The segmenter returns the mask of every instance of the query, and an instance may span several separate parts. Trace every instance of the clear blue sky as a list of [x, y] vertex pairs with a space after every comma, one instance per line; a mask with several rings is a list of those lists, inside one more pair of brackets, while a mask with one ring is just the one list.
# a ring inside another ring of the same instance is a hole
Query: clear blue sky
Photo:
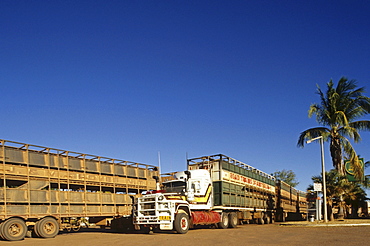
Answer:
[[[311, 182], [311, 176], [320, 174], [320, 149], [318, 144], [311, 144], [302, 149], [296, 147], [299, 133], [308, 128], [318, 126], [314, 118], [309, 119], [306, 113], [311, 103], [320, 101], [315, 93], [317, 84], [323, 88], [330, 79], [337, 81], [342, 76], [357, 80], [359, 85], [367, 87], [370, 97], [370, 1], [141, 1], [67, 1], [1, 0], [0, 5], [0, 28], [1, 138], [16, 141], [156, 165], [160, 150], [162, 171], [179, 171], [186, 168], [186, 153], [191, 157], [223, 153], [268, 173], [284, 169], [292, 169], [300, 182], [299, 189], [304, 190]], [[362, 143], [355, 146], [359, 154], [369, 160], [370, 133], [364, 131]], [[332, 167], [327, 144], [325, 145], [327, 170]]]

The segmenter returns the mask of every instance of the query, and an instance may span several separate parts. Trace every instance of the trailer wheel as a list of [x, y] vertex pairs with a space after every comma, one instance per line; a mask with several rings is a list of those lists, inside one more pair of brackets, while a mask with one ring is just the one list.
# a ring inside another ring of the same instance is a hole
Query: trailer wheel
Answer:
[[0, 234], [1, 236], [4, 240], [13, 241], [23, 240], [25, 238], [27, 231], [27, 227], [25, 223], [22, 219], [18, 218], [11, 218], [4, 222], [0, 225]]
[[258, 223], [256, 224], [262, 224], [260, 225], [265, 224], [265, 219], [264, 221], [265, 215], [265, 214], [261, 212], [259, 215], [259, 217], [258, 217], [256, 222]]
[[232, 213], [229, 213], [228, 217], [229, 223], [229, 227], [232, 228], [236, 228], [238, 224], [238, 220], [237, 215], [235, 212], [230, 212]]
[[220, 229], [224, 229], [228, 228], [229, 222], [229, 218], [228, 213], [224, 213], [224, 211], [221, 215], [221, 220], [218, 224], [218, 226]]
[[271, 223], [275, 223], [275, 215], [272, 215], [271, 218]]
[[35, 227], [35, 233], [40, 236], [38, 237], [45, 238], [52, 238], [56, 236], [59, 232], [59, 225], [55, 219], [50, 217], [46, 217], [36, 222]]
[[2, 227], [4, 223], [0, 223], [0, 239], [4, 239], [5, 240], [3, 236], [2, 235]]
[[287, 212], [283, 212], [281, 216], [282, 216], [282, 217], [281, 221], [284, 222], [285, 222], [288, 216], [288, 213]]
[[73, 231], [76, 232], [78, 232], [81, 228], [81, 226], [79, 222], [77, 222], [77, 223], [71, 226]]
[[271, 223], [270, 216], [267, 214], [265, 214], [265, 216], [264, 220], [265, 224], [270, 224]]
[[178, 213], [175, 218], [174, 225], [175, 231], [181, 234], [186, 234], [188, 232], [190, 224], [189, 222], [189, 218], [187, 214], [183, 213]]

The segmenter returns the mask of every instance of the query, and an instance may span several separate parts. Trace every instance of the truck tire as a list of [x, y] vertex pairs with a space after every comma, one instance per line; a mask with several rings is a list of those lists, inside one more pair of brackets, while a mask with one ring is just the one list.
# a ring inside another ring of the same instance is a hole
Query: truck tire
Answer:
[[265, 215], [264, 220], [265, 224], [270, 224], [271, 222], [270, 215], [266, 214]]
[[190, 224], [189, 225], [189, 221], [190, 223], [188, 215], [185, 213], [178, 213], [175, 218], [174, 223], [174, 227], [177, 233], [184, 234], [186, 234], [188, 232]]
[[11, 218], [1, 224], [0, 229], [1, 238], [8, 241], [14, 241], [23, 240], [25, 237], [27, 232], [27, 228], [26, 224], [22, 219], [18, 218]]
[[36, 235], [37, 235], [42, 238], [52, 238], [56, 236], [59, 232], [59, 225], [57, 221], [54, 218], [50, 217], [46, 217], [36, 222], [34, 230], [35, 230]]
[[236, 228], [238, 224], [238, 220], [237, 215], [235, 212], [230, 212], [228, 216], [229, 224], [228, 226], [231, 228]]
[[272, 224], [275, 223], [275, 215], [271, 215], [271, 222]]
[[260, 224], [263, 225], [265, 222], [264, 217], [265, 219], [265, 214], [262, 212], [258, 212], [256, 215], [257, 219], [256, 217], [255, 222], [256, 224]]
[[262, 217], [257, 219], [257, 224], [263, 225], [264, 223], [265, 225], [265, 222], [263, 218]]
[[71, 226], [73, 232], [78, 232], [81, 228], [81, 226], [79, 222], [76, 223]]
[[228, 228], [229, 224], [229, 218], [228, 213], [224, 213], [224, 211], [221, 215], [221, 220], [218, 224], [218, 228], [223, 229], [224, 229]]
[[0, 223], [0, 239], [1, 239], [5, 240], [2, 235], [2, 225], [5, 223]]

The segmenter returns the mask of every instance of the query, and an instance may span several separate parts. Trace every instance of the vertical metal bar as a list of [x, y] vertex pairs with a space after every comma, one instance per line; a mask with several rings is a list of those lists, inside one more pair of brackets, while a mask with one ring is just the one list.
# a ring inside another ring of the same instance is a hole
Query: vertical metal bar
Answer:
[[[48, 189], [49, 203], [48, 214], [52, 214], [52, 200], [51, 183], [51, 178], [50, 161], [50, 150], [49, 148], [45, 149], [47, 150], [47, 157], [46, 155], [47, 159], [46, 162], [48, 169]], [[44, 162], [45, 160], [45, 155], [44, 157]]]
[[327, 207], [326, 190], [326, 175], [325, 171], [324, 154], [324, 145], [323, 138], [322, 135], [320, 139], [321, 149], [321, 155], [322, 169], [323, 185], [323, 189], [324, 207], [324, 222], [327, 222]]
[[103, 197], [102, 192], [103, 192], [102, 187], [102, 172], [101, 174], [102, 168], [101, 158], [100, 156], [98, 157], [99, 169], [98, 167], [99, 171], [99, 202], [100, 200], [99, 205], [100, 205], [99, 208], [99, 214], [102, 215], [103, 211], [103, 206], [102, 201]]
[[[23, 162], [26, 162], [27, 168], [27, 177], [28, 187], [27, 191], [28, 197], [28, 205], [27, 209], [28, 215], [29, 217], [31, 214], [31, 190], [30, 175], [29, 156], [29, 145], [27, 144], [23, 145], [26, 147], [26, 160], [23, 160]], [[24, 157], [23, 153], [22, 156]], [[21, 149], [20, 147], [19, 149]]]
[[87, 183], [86, 170], [86, 156], [85, 154], [81, 156], [84, 158], [82, 160], [84, 180], [84, 208], [85, 206], [84, 211], [84, 216], [87, 217], [87, 213], [88, 209], [87, 204], [87, 186], [86, 181]]
[[116, 181], [117, 181], [115, 172], [116, 168], [115, 160], [113, 158], [112, 160], [112, 167], [113, 181], [112, 179], [113, 185], [113, 195], [112, 193], [113, 198], [113, 202], [115, 214], [117, 214], [119, 209], [118, 208], [116, 198]]
[[58, 176], [58, 187], [57, 192], [58, 206], [59, 217], [62, 217], [62, 209], [61, 198], [61, 194], [64, 194], [61, 191], [61, 175], [60, 167], [61, 155], [60, 150], [57, 150], [56, 161], [57, 161], [56, 166], [57, 164]]
[[65, 151], [66, 155], [66, 160], [67, 176], [67, 195], [68, 211], [68, 217], [72, 216], [71, 215], [71, 199], [70, 182], [70, 173], [69, 166], [70, 168], [69, 163], [69, 152], [67, 151]]
[[3, 182], [4, 204], [4, 219], [8, 218], [7, 217], [7, 191], [6, 186], [7, 188], [6, 171], [6, 167], [5, 162], [6, 158], [5, 145], [6, 140], [1, 140], [2, 147], [3, 153], [3, 158], [2, 162], [3, 166]]

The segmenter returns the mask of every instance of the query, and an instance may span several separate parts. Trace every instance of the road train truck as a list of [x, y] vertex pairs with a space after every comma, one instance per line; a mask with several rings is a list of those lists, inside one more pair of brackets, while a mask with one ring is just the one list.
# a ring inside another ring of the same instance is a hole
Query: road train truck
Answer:
[[232, 158], [219, 154], [220, 155], [206, 156], [188, 160], [186, 171], [174, 173], [173, 177], [162, 183], [161, 189], [149, 191], [135, 201], [133, 214], [134, 224], [148, 231], [156, 228], [162, 230], [174, 230], [178, 233], [185, 234], [191, 228], [198, 225], [213, 225], [223, 229], [236, 227], [240, 223], [253, 221], [260, 224], [273, 222], [275, 215], [275, 178], [268, 174]]

